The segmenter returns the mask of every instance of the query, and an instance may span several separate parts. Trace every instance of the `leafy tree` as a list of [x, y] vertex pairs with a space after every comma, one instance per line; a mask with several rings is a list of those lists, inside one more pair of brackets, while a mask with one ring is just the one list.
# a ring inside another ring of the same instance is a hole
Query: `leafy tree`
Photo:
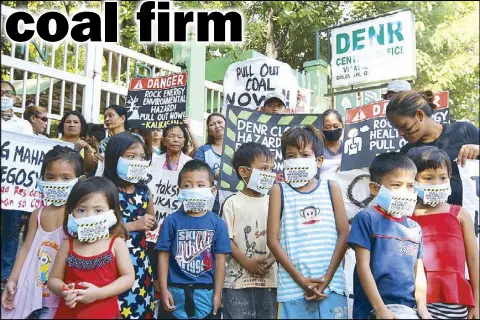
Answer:
[[[477, 2], [469, 1], [275, 1], [175, 1], [174, 6], [183, 9], [236, 9], [242, 12], [245, 18], [245, 43], [241, 46], [212, 44], [207, 47], [207, 59], [222, 56], [237, 56], [241, 51], [253, 49], [289, 64], [294, 68], [301, 68], [304, 61], [314, 60], [314, 31], [346, 21], [351, 21], [374, 16], [410, 6], [416, 18], [417, 78], [414, 83], [414, 89], [450, 90], [450, 98], [452, 119], [467, 119], [473, 121], [478, 125], [479, 93], [479, 36], [479, 7]], [[164, 61], [171, 62], [173, 55], [171, 45], [142, 45], [137, 42], [138, 32], [134, 17], [138, 4], [134, 1], [120, 1], [120, 45], [135, 50]], [[100, 8], [102, 1], [1, 1], [5, 5], [16, 8], [26, 8], [36, 14], [45, 10], [57, 10], [72, 13], [83, 6], [89, 8]], [[63, 46], [59, 46], [56, 57], [55, 67], [62, 66]], [[11, 45], [2, 38], [2, 54], [10, 55]], [[35, 49], [30, 45], [30, 60], [35, 62], [38, 56]], [[327, 56], [326, 38], [320, 50], [322, 58]], [[73, 55], [68, 55], [67, 66], [69, 70], [73, 68]], [[117, 57], [113, 54], [112, 71], [116, 76]], [[126, 71], [124, 66], [121, 71], [121, 80], [126, 81]], [[21, 46], [16, 46], [16, 55], [20, 56]], [[85, 51], [81, 51], [80, 63], [83, 63]], [[2, 67], [2, 78], [9, 71]], [[104, 53], [104, 63], [107, 63], [108, 54]], [[66, 49], [73, 52], [73, 48], [70, 44]], [[23, 74], [19, 73], [15, 78], [21, 78]]]
[[477, 2], [471, 1], [354, 1], [351, 6], [351, 19], [359, 19], [369, 17], [399, 9], [410, 7], [415, 16], [417, 55], [416, 53], [417, 73], [417, 78], [414, 82], [414, 89], [418, 90], [431, 89], [435, 91], [450, 90], [450, 109], [453, 120], [470, 120], [478, 126], [479, 98], [478, 92], [479, 86], [479, 6]]

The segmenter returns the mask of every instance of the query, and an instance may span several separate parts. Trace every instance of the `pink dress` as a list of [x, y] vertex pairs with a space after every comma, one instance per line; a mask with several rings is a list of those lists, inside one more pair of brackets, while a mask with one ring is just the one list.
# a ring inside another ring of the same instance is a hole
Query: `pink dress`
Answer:
[[45, 307], [49, 308], [48, 317], [53, 318], [59, 302], [60, 298], [51, 292], [47, 286], [48, 277], [55, 260], [58, 249], [66, 237], [62, 226], [51, 232], [47, 232], [42, 228], [40, 223], [43, 210], [43, 206], [39, 211], [37, 220], [38, 228], [27, 256], [19, 276], [14, 303], [15, 308], [12, 310], [7, 310], [2, 307], [1, 319], [22, 319], [26, 318], [34, 311]]

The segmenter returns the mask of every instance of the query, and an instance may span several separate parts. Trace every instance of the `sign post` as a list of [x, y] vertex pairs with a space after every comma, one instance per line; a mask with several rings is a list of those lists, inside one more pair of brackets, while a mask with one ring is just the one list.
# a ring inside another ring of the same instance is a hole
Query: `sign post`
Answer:
[[331, 28], [330, 32], [332, 83], [332, 88], [337, 89], [347, 88], [351, 86], [363, 87], [367, 85], [386, 83], [394, 79], [402, 79], [407, 80], [416, 78], [416, 45], [414, 16], [411, 10], [403, 11], [356, 23]]

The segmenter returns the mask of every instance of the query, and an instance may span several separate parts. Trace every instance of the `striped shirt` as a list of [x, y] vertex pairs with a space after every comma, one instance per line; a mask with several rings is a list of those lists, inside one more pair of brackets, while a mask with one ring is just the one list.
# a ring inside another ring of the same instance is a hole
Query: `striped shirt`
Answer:
[[456, 304], [436, 303], [427, 304], [427, 308], [433, 319], [466, 319], [468, 314], [468, 310], [465, 306]]
[[[300, 193], [285, 183], [281, 183], [282, 203], [282, 210], [280, 234], [280, 244], [295, 267], [304, 277], [315, 278], [321, 278], [327, 271], [336, 246], [338, 237], [328, 181], [322, 179], [315, 189], [307, 193]], [[291, 277], [285, 269], [279, 264], [277, 298], [278, 302], [285, 302], [304, 298], [305, 292]], [[345, 286], [342, 266], [340, 265], [330, 283], [324, 291], [327, 295], [331, 291], [345, 296]]]

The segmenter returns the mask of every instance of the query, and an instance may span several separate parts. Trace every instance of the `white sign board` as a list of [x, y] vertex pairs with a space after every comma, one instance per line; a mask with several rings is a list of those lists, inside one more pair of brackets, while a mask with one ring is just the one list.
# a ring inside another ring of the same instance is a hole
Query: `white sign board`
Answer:
[[479, 228], [480, 224], [479, 220], [479, 211], [480, 183], [479, 170], [480, 160], [467, 160], [465, 167], [458, 166], [462, 182], [463, 196], [462, 207], [467, 210], [470, 214], [474, 225], [475, 234], [477, 239], [477, 246], [479, 243]]
[[389, 82], [395, 79], [411, 79], [416, 78], [416, 44], [414, 14], [409, 10], [404, 11], [370, 20], [331, 29], [330, 45], [332, 53], [331, 57], [332, 83], [333, 88], [345, 88], [351, 86], [363, 86]]
[[42, 136], [22, 134], [1, 130], [1, 210], [18, 210], [27, 212], [31, 212], [42, 205], [42, 195], [36, 185], [37, 179], [40, 177], [41, 169], [46, 153], [52, 149], [57, 145], [74, 148], [73, 144], [47, 138]]
[[290, 114], [294, 110], [297, 103], [297, 96], [298, 88], [297, 81], [290, 66], [287, 64], [271, 58], [262, 57], [233, 63], [228, 68], [223, 81], [224, 95], [224, 108], [228, 105], [234, 105], [255, 110], [259, 107], [263, 106], [266, 95], [274, 91], [284, 96], [286, 107], [290, 109]]
[[320, 178], [330, 180], [335, 180], [339, 184], [342, 194], [348, 220], [352, 220], [359, 211], [374, 205], [374, 198], [370, 193], [369, 185], [370, 183], [370, 177], [368, 169], [364, 168], [362, 169], [358, 169], [346, 171], [328, 171], [323, 173]]
[[177, 199], [179, 191], [178, 182], [179, 171], [173, 171], [165, 170], [160, 167], [160, 163], [162, 166], [164, 162], [156, 161], [152, 161], [152, 168], [151, 172], [152, 176], [152, 180], [147, 184], [152, 194], [152, 199], [156, 220], [158, 224], [156, 229], [152, 231], [147, 231], [146, 234], [147, 241], [156, 243], [158, 238], [160, 229], [163, 222], [168, 215], [181, 208], [181, 204]]

